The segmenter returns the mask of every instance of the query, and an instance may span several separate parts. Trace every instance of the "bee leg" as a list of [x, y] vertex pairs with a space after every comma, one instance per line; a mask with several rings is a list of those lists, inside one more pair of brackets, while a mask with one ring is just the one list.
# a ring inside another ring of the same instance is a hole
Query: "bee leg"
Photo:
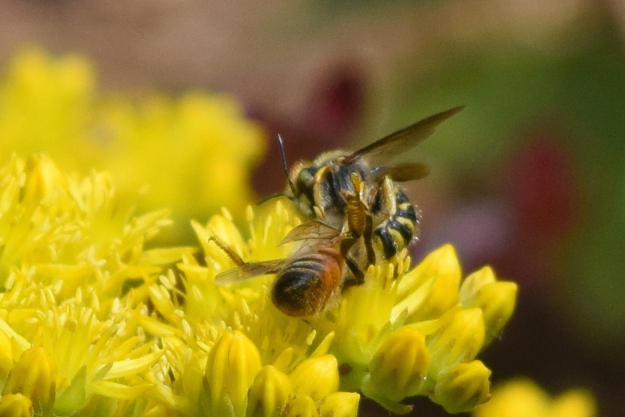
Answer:
[[340, 245], [340, 251], [345, 260], [346, 264], [350, 271], [352, 275], [352, 277], [346, 279], [343, 285], [344, 288], [349, 286], [356, 285], [361, 285], [364, 283], [365, 275], [358, 265], [358, 263], [351, 258], [348, 254], [349, 251], [352, 247], [357, 241], [357, 238], [345, 238]]
[[352, 273], [352, 277], [346, 278], [343, 284], [343, 288], [345, 288], [356, 285], [360, 285], [364, 284], [365, 280], [365, 273], [361, 270], [356, 262], [350, 257], [346, 256], [345, 258], [346, 264]]
[[373, 246], [373, 220], [371, 215], [367, 213], [365, 226], [364, 231], [364, 242], [367, 255], [367, 259], [368, 265], [373, 265], [376, 261], [375, 252]]

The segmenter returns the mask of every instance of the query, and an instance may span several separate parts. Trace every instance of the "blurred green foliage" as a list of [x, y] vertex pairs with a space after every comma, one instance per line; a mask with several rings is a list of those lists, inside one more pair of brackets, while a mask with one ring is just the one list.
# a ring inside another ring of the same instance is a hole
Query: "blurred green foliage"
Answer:
[[[612, 21], [603, 24], [569, 28], [570, 35], [586, 31], [585, 41], [550, 53], [534, 49], [516, 47], [512, 50], [502, 39], [493, 39], [490, 44], [481, 44], [446, 52], [451, 58], [396, 91], [390, 126], [399, 126], [414, 120], [416, 115], [424, 115], [460, 104], [466, 104], [466, 110], [445, 128], [445, 137], [425, 142], [421, 148], [442, 160], [455, 178], [472, 178], [460, 182], [469, 188], [458, 191], [466, 197], [477, 192], [485, 192], [477, 184], [489, 178], [505, 175], [506, 164], [514, 161], [515, 153], [532, 134], [545, 130], [556, 137], [570, 155], [574, 164], [574, 180], [581, 198], [577, 222], [560, 241], [553, 262], [559, 292], [552, 296], [564, 313], [573, 317], [572, 328], [594, 336], [582, 338], [597, 350], [610, 346], [614, 354], [625, 342], [625, 257], [623, 253], [625, 228], [625, 53]], [[532, 249], [524, 253], [527, 263], [532, 263]]]

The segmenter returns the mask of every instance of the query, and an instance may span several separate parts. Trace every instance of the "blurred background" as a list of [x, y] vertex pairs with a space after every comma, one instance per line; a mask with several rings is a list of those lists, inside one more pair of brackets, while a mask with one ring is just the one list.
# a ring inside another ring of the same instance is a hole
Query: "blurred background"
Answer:
[[[25, 45], [37, 45], [55, 56], [78, 53], [92, 61], [98, 80], [90, 94], [143, 96], [148, 91], [162, 91], [173, 103], [189, 103], [188, 91], [206, 91], [229, 97], [233, 109], [228, 117], [251, 119], [238, 136], [261, 138], [237, 143], [231, 154], [245, 162], [245, 173], [232, 171], [245, 196], [236, 201], [230, 200], [229, 166], [220, 158], [204, 163], [182, 135], [164, 145], [157, 133], [143, 132], [144, 140], [161, 154], [150, 161], [150, 146], [137, 150], [170, 187], [187, 188], [187, 193], [170, 202], [162, 192], [154, 205], [171, 207], [179, 230], [169, 238], [182, 241], [190, 236], [189, 218], [204, 221], [225, 204], [236, 218], [244, 218], [244, 205], [283, 189], [285, 180], [274, 138], [277, 131], [284, 136], [289, 162], [338, 147], [357, 148], [428, 115], [462, 104], [467, 108], [446, 123], [414, 153], [431, 167], [431, 176], [408, 186], [410, 195], [423, 211], [421, 239], [414, 249], [415, 259], [445, 242], [453, 242], [467, 272], [490, 263], [501, 277], [520, 283], [519, 309], [498, 343], [493, 343], [482, 359], [492, 368], [494, 384], [517, 375], [530, 376], [552, 393], [583, 386], [595, 391], [601, 416], [622, 416], [622, 394], [625, 390], [625, 186], [625, 3], [619, 0], [472, 0], [316, 1], [190, 0], [134, 1], [5, 0], [0, 15], [0, 67], [7, 82], [12, 56]], [[91, 153], [87, 159], [99, 170], [117, 164], [122, 181], [135, 179], [136, 161], [102, 153]], [[202, 198], [203, 184], [194, 182], [202, 165], [210, 166], [201, 173], [212, 182], [217, 175], [224, 187]], [[413, 415], [445, 415], [436, 405], [419, 400]], [[362, 415], [388, 415], [369, 401], [362, 401]], [[21, 152], [52, 151], [25, 140], [20, 143]], [[15, 150], [2, 141], [3, 161]], [[70, 171], [72, 159], [81, 159], [77, 148], [66, 158]], [[231, 139], [223, 134], [213, 146], [226, 146]], [[10, 101], [3, 100], [0, 117], [10, 111]], [[116, 146], [113, 153], [123, 154], [124, 146]]]

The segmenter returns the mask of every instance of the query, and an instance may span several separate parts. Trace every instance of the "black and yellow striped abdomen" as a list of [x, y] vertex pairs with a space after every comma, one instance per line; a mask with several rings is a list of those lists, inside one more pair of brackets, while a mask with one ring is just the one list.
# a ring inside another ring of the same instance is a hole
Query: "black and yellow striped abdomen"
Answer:
[[[389, 259], [408, 246], [412, 240], [417, 235], [418, 229], [418, 216], [417, 211], [404, 192], [396, 186], [394, 189], [394, 197], [396, 209], [394, 213], [389, 213], [387, 219], [381, 222], [374, 230], [373, 234], [379, 239], [385, 259]], [[382, 210], [381, 205], [377, 199], [373, 207], [374, 214], [378, 214], [375, 210]], [[380, 200], [380, 193], [376, 198]]]

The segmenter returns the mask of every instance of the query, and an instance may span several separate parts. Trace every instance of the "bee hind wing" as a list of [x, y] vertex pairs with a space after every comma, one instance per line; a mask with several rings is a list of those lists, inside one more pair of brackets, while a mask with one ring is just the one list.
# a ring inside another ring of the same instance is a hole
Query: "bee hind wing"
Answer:
[[246, 263], [238, 267], [219, 273], [215, 278], [215, 282], [219, 285], [223, 285], [225, 286], [244, 281], [268, 274], [273, 274], [279, 272], [282, 268], [286, 261], [285, 259], [280, 259], [276, 260], [272, 260], [259, 262]]
[[277, 246], [281, 246], [287, 243], [299, 241], [315, 240], [316, 241], [325, 241], [330, 240], [336, 237], [340, 234], [340, 230], [339, 230], [320, 221], [316, 220], [311, 220], [304, 222], [292, 229], [282, 240]]
[[378, 168], [374, 170], [374, 175], [378, 177], [385, 175], [390, 177], [393, 181], [400, 182], [406, 182], [420, 179], [425, 177], [429, 174], [429, 170], [428, 166], [420, 162], [406, 162], [408, 163], [403, 163], [392, 166]]

